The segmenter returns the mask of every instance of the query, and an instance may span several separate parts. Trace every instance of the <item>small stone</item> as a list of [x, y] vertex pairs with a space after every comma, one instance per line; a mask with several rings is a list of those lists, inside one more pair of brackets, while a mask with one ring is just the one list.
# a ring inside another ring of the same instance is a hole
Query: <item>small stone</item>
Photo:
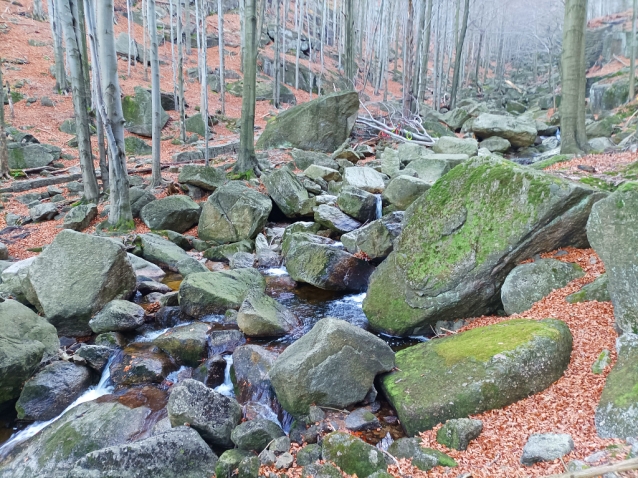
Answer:
[[145, 313], [142, 307], [134, 303], [122, 300], [115, 300], [110, 302], [94, 317], [89, 322], [92, 331], [98, 334], [106, 332], [119, 331], [119, 332], [133, 330], [140, 326], [144, 323], [144, 317]]
[[0, 242], [0, 260], [7, 260], [9, 257], [9, 252], [7, 246], [3, 243]]
[[54, 103], [53, 102], [49, 97], [45, 96], [42, 96], [40, 100], [42, 106], [47, 107], [54, 107]]
[[524, 465], [530, 466], [539, 462], [552, 461], [569, 453], [574, 449], [574, 442], [569, 434], [563, 434], [548, 433], [544, 434], [532, 434], [523, 448], [523, 451], [520, 462]]
[[277, 459], [276, 455], [271, 451], [267, 449], [264, 449], [259, 455], [259, 457], [261, 465], [266, 466], [270, 466], [274, 464]]
[[349, 414], [345, 421], [346, 428], [353, 431], [359, 431], [372, 430], [380, 427], [380, 423], [377, 417], [367, 408], [360, 408]]
[[297, 452], [296, 458], [298, 466], [304, 466], [309, 465], [318, 461], [321, 459], [321, 446], [314, 444], [309, 444]]
[[466, 450], [470, 442], [478, 437], [482, 431], [483, 425], [482, 420], [475, 420], [467, 418], [456, 419], [448, 420], [442, 428], [437, 433], [437, 442], [450, 448], [463, 451]]
[[259, 470], [260, 464], [259, 458], [255, 456], [250, 456], [245, 458], [240, 462], [239, 467], [238, 478], [258, 478], [259, 474]]
[[292, 466], [293, 462], [293, 456], [289, 453], [287, 452], [280, 455], [276, 461], [275, 466], [277, 470], [286, 469], [290, 468]]
[[284, 433], [280, 426], [269, 420], [263, 419], [255, 419], [243, 423], [237, 426], [231, 433], [231, 439], [239, 449], [252, 450], [258, 452], [262, 452], [273, 439], [284, 436]]
[[291, 444], [290, 438], [283, 436], [272, 441], [268, 448], [268, 449], [272, 451], [278, 455], [289, 451]]
[[599, 355], [595, 362], [593, 363], [592, 368], [592, 372], [595, 374], [602, 374], [607, 367], [610, 363], [611, 359], [610, 358], [610, 350], [604, 349]]

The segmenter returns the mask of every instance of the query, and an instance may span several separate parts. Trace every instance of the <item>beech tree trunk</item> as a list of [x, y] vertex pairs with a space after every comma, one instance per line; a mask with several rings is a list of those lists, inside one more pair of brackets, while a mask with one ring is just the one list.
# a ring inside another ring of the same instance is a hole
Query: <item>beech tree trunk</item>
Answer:
[[632, 101], [635, 96], [635, 67], [636, 45], [636, 26], [638, 10], [638, 0], [633, 0], [632, 25], [631, 47], [630, 70], [629, 94], [628, 101]]
[[183, 66], [184, 60], [184, 43], [182, 23], [182, 19], [181, 0], [177, 0], [177, 31], [178, 53], [178, 89], [179, 103], [180, 125], [180, 137], [182, 142], [186, 143], [185, 116], [184, 80], [184, 70]]
[[10, 180], [10, 174], [8, 158], [8, 153], [5, 129], [4, 108], [4, 95], [2, 71], [2, 63], [0, 60], [0, 179], [5, 178]]
[[414, 38], [413, 34], [414, 18], [414, 9], [413, 0], [408, 0], [408, 12], [407, 10], [408, 19], [406, 29], [406, 35], [404, 47], [406, 52], [405, 61], [403, 68], [404, 78], [403, 103], [403, 108], [404, 114], [407, 118], [409, 112], [413, 110], [413, 97], [411, 93], [411, 86], [413, 62], [413, 58]]
[[160, 73], [158, 42], [155, 7], [155, 0], [147, 0], [148, 15], [148, 27], [150, 42], [151, 72], [152, 87], [151, 89], [152, 111], [152, 168], [151, 187], [155, 188], [161, 185], [161, 118], [162, 108], [161, 104]]
[[585, 36], [587, 12], [587, 0], [566, 0], [563, 38], [562, 75], [561, 128], [561, 154], [579, 154], [588, 150], [587, 137], [585, 127], [585, 112], [586, 74], [585, 51]]
[[62, 33], [59, 18], [57, 0], [47, 0], [48, 4], [49, 20], [51, 27], [54, 45], [55, 75], [56, 80], [55, 91], [59, 93], [65, 92], [68, 90], [68, 86], [64, 62], [64, 58], [62, 42]]
[[255, 0], [245, 0], [244, 17], [245, 44], [244, 59], [244, 75], [241, 122], [240, 137], [240, 149], [237, 162], [232, 170], [237, 173], [260, 173], [254, 150], [254, 130], [256, 91], [256, 61], [257, 57], [256, 28], [256, 9]]
[[280, 58], [280, 0], [274, 0], [276, 3], [275, 13], [276, 17], [275, 36], [274, 47], [274, 58], [273, 67], [274, 71], [273, 92], [273, 106], [278, 109], [280, 106], [280, 65], [281, 67]]
[[[456, 49], [454, 69], [450, 102], [450, 110], [455, 108], [457, 93], [459, 86], [461, 75], [461, 69], [463, 54], [463, 50], [467, 29], [470, 4], [470, 0], [465, 0], [464, 12]], [[458, 18], [458, 11], [457, 13], [457, 20]], [[456, 33], [455, 38], [456, 40]]]
[[[219, 71], [220, 92], [221, 110], [222, 115], [225, 115], [225, 68], [224, 45], [224, 19], [222, 5], [222, 0], [218, 0], [218, 25], [219, 47], [219, 64], [220, 62]], [[262, 0], [263, 4], [266, 0]]]
[[354, 55], [354, 0], [345, 0], [346, 7], [345, 24], [345, 47], [344, 45], [345, 53], [345, 61], [344, 65], [345, 75], [348, 81], [350, 81], [353, 89], [354, 89], [356, 71], [355, 70], [356, 66]]
[[44, 21], [46, 17], [45, 16], [42, 7], [42, 1], [40, 0], [34, 0], [33, 5], [33, 19], [34, 19], [38, 21]]

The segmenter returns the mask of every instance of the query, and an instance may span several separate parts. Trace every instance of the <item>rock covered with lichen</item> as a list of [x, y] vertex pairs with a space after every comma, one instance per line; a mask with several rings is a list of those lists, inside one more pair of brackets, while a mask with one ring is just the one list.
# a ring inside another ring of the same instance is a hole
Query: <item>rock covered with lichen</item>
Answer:
[[477, 328], [441, 339], [433, 340], [402, 350], [396, 354], [396, 370], [382, 378], [381, 387], [397, 414], [407, 434], [413, 436], [449, 419], [466, 417], [489, 410], [501, 408], [545, 389], [561, 377], [569, 364], [572, 347], [572, 337], [566, 323], [553, 319], [537, 320], [517, 319]]
[[483, 157], [470, 160], [454, 168], [408, 208], [405, 215], [403, 231], [393, 252], [372, 275], [364, 309], [373, 329], [394, 335], [417, 335], [425, 332], [439, 320], [454, 320], [494, 312], [500, 304], [500, 291], [504, 280], [517, 263], [536, 254], [570, 245], [580, 247], [588, 245], [585, 227], [592, 205], [606, 195], [586, 186], [526, 168], [496, 157]]

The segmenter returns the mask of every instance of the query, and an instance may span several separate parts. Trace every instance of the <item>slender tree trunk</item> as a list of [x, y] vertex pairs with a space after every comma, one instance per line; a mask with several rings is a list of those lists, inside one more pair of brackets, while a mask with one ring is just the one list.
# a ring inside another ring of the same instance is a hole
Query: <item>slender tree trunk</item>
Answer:
[[185, 116], [185, 107], [184, 84], [184, 70], [183, 66], [184, 60], [184, 42], [182, 24], [182, 19], [181, 0], [177, 0], [177, 30], [178, 52], [178, 87], [179, 103], [180, 125], [180, 137], [182, 142], [186, 143]]
[[83, 70], [84, 65], [81, 55], [81, 34], [78, 22], [78, 10], [74, 0], [59, 0], [61, 25], [64, 33], [68, 61], [71, 74], [72, 94], [76, 124], [76, 130], [84, 190], [84, 199], [89, 202], [97, 202], [99, 198], [99, 190], [95, 174], [89, 129], [88, 104], [89, 93], [86, 89], [85, 76]]
[[265, 16], [265, 10], [266, 4], [268, 0], [259, 0], [259, 12], [257, 30], [256, 40], [258, 49], [259, 47], [263, 33], [263, 27]]
[[561, 129], [561, 154], [578, 154], [588, 149], [587, 138], [585, 130], [585, 91], [586, 87], [585, 54], [585, 40], [587, 0], [567, 0], [565, 6], [565, 15], [563, 37], [562, 76]]
[[[464, 11], [460, 34], [458, 37], [458, 43], [456, 49], [454, 69], [450, 102], [450, 109], [454, 109], [456, 105], [456, 99], [461, 76], [461, 68], [463, 55], [463, 51], [467, 29], [470, 4], [470, 0], [465, 0]], [[458, 17], [458, 11], [457, 13], [457, 19]]]
[[128, 62], [127, 67], [127, 76], [130, 77], [131, 73], [131, 63], [135, 61], [132, 57], [133, 45], [132, 30], [131, 11], [130, 0], [126, 0], [127, 14], [127, 18], [128, 40], [128, 53], [127, 58]]
[[60, 93], [68, 91], [68, 86], [64, 62], [64, 58], [62, 42], [62, 38], [63, 34], [61, 30], [60, 22], [59, 18], [57, 0], [47, 0], [48, 2], [49, 19], [52, 32], [54, 47], [55, 69], [56, 84], [55, 87], [56, 92]]
[[281, 67], [280, 58], [280, 0], [273, 0], [276, 2], [275, 14], [276, 18], [275, 27], [274, 55], [273, 70], [274, 77], [273, 82], [273, 105], [276, 109], [280, 107], [280, 65]]
[[245, 21], [244, 19], [246, 37], [245, 42], [244, 73], [240, 139], [240, 149], [237, 161], [233, 169], [236, 173], [245, 173], [251, 171], [259, 175], [259, 169], [255, 154], [254, 145], [254, 132], [256, 89], [256, 67], [257, 51], [255, 38], [256, 34], [256, 11], [255, 0], [245, 0]]
[[424, 100], [427, 87], [428, 68], [429, 58], [429, 53], [431, 41], [431, 27], [433, 18], [432, 16], [432, 12], [434, 0], [428, 0], [428, 7], [426, 15], [425, 42], [421, 59], [421, 69], [418, 93], [418, 97], [420, 101]]
[[299, 4], [299, 16], [297, 26], [297, 46], [296, 50], [295, 73], [295, 89], [299, 89], [299, 72], [301, 45], [302, 30], [303, 20], [303, 10], [304, 0], [296, 0]]
[[148, 82], [148, 63], [149, 59], [147, 55], [148, 55], [147, 35], [148, 21], [148, 6], [149, 0], [142, 0], [142, 15], [143, 19], [142, 38], [142, 59], [144, 71], [144, 80]]
[[[222, 0], [218, 0], [218, 25], [219, 47], [219, 77], [220, 91], [221, 111], [222, 115], [225, 115], [225, 68], [224, 45], [224, 16], [222, 8], [223, 4]], [[265, 0], [262, 0], [262, 4], [265, 4]]]
[[185, 17], [184, 26], [186, 49], [186, 55], [190, 55], [192, 50], [191, 49], [192, 36], [191, 23], [190, 0], [185, 0]]
[[345, 0], [346, 8], [345, 23], [346, 21], [345, 30], [345, 75], [348, 81], [351, 82], [351, 86], [354, 90], [355, 78], [355, 69], [354, 46], [354, 0]]
[[9, 167], [7, 143], [5, 130], [4, 107], [4, 95], [2, 71], [2, 63], [0, 60], [0, 179], [11, 179]]
[[635, 68], [636, 46], [636, 26], [638, 10], [638, 0], [633, 0], [632, 25], [631, 47], [630, 70], [629, 95], [628, 101], [632, 101], [635, 96]]
[[408, 18], [406, 29], [406, 39], [404, 47], [406, 51], [404, 70], [403, 112], [407, 118], [409, 111], [414, 111], [413, 106], [413, 100], [411, 84], [412, 77], [414, 45], [414, 7], [413, 0], [408, 0], [408, 8], [407, 12]]
[[[202, 0], [201, 9], [198, 7], [198, 10], [202, 13], [197, 16], [201, 18], [198, 20], [198, 31], [200, 28], [199, 21], [201, 19], [201, 42], [198, 46], [201, 56], [201, 107], [200, 107], [202, 119], [204, 124], [204, 144], [205, 148], [204, 152], [205, 166], [209, 166], [209, 152], [208, 148], [209, 142], [209, 126], [208, 103], [208, 76], [207, 53], [207, 27], [204, 0]], [[199, 5], [200, 0], [196, 0], [196, 6], [200, 6]]]
[[497, 86], [499, 89], [501, 88], [504, 74], [504, 56], [503, 52], [504, 48], [505, 30], [504, 32], [505, 24], [505, 15], [501, 12], [501, 22], [500, 27], [498, 48], [497, 55], [496, 74]]
[[119, 230], [130, 230], [134, 227], [129, 197], [129, 184], [126, 166], [126, 159], [124, 143], [124, 121], [121, 100], [121, 91], [117, 71], [117, 60], [113, 27], [113, 0], [99, 0], [98, 5], [99, 10], [96, 15], [97, 19], [97, 28], [92, 30], [97, 32], [97, 40], [99, 51], [93, 63], [99, 67], [103, 110], [104, 114], [103, 118], [109, 146], [109, 168], [110, 200], [109, 223], [111, 228]]
[[42, 6], [42, 0], [34, 0], [33, 5], [33, 19], [34, 19], [38, 21], [44, 21], [46, 18], [43, 11]]
[[178, 107], [177, 74], [177, 61], [175, 49], [176, 34], [175, 30], [174, 19], [173, 0], [169, 0], [170, 33], [171, 42], [171, 58], [173, 86], [173, 92], [174, 104]]
[[426, 14], [426, 0], [420, 0], [419, 19], [417, 32], [416, 53], [414, 61], [412, 84], [412, 97], [418, 102], [420, 82], [419, 83], [421, 61], [420, 60], [422, 55], [424, 54], [422, 50], [422, 39], [425, 28]]
[[476, 84], [478, 85], [479, 81], [479, 72], [481, 60], [481, 54], [482, 48], [485, 32], [482, 30], [480, 34], [478, 47], [477, 50], [476, 62], [474, 79]]
[[152, 167], [151, 188], [160, 187], [162, 178], [161, 173], [161, 116], [162, 110], [161, 101], [160, 78], [160, 72], [156, 18], [156, 5], [155, 0], [147, 0], [148, 29], [150, 42], [151, 72], [152, 87], [151, 88], [152, 114]]

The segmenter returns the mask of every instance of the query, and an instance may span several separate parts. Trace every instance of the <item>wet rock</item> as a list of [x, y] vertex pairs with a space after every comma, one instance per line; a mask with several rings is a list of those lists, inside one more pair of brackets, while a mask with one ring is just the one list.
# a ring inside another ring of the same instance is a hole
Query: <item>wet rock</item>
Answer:
[[82, 204], [71, 209], [64, 218], [63, 227], [66, 229], [71, 229], [77, 231], [82, 231], [88, 227], [93, 219], [97, 218], [98, 212], [96, 204]]
[[414, 466], [423, 471], [427, 471], [437, 466], [455, 467], [458, 464], [450, 457], [440, 451], [420, 446], [420, 440], [416, 438], [402, 438], [392, 443], [388, 449], [388, 453], [399, 459], [411, 459]]
[[92, 345], [82, 344], [79, 349], [75, 352], [74, 357], [78, 357], [84, 360], [87, 365], [99, 373], [101, 373], [107, 363], [113, 352], [113, 350], [109, 347], [97, 345]]
[[169, 355], [179, 364], [183, 364], [192, 367], [198, 366], [202, 358], [206, 356], [207, 344], [207, 334], [210, 328], [207, 324], [200, 322], [196, 322], [189, 324], [172, 328], [155, 339], [153, 343]]
[[200, 214], [200, 206], [191, 199], [183, 195], [174, 195], [153, 201], [144, 206], [140, 212], [140, 216], [143, 222], [152, 230], [169, 230], [182, 233], [190, 229], [198, 222]]
[[378, 220], [374, 221], [363, 227], [350, 233], [342, 235], [341, 239], [346, 250], [352, 254], [363, 252], [371, 260], [385, 259], [392, 251], [394, 242], [401, 232], [402, 228], [403, 212], [395, 212], [389, 214]]
[[180, 285], [179, 294], [179, 302], [183, 312], [192, 317], [201, 317], [208, 314], [222, 314], [228, 309], [239, 309], [249, 291], [253, 289], [265, 290], [265, 280], [257, 270], [248, 268], [226, 271], [197, 273], [189, 275]]
[[439, 138], [433, 148], [433, 152], [441, 154], [467, 154], [469, 157], [476, 156], [478, 149], [478, 142], [473, 139], [465, 139], [447, 136]]
[[516, 319], [489, 326], [476, 328], [459, 334], [413, 346], [398, 352], [396, 356], [396, 371], [386, 375], [381, 380], [381, 387], [397, 414], [407, 434], [412, 436], [453, 418], [462, 418], [488, 410], [501, 408], [545, 389], [562, 376], [569, 362], [572, 348], [572, 337], [568, 327], [562, 322], [554, 319], [538, 320]]
[[57, 353], [59, 346], [58, 336], [54, 327], [41, 317], [25, 306], [16, 301], [10, 299], [0, 303], [0, 405], [19, 397], [24, 382], [30, 378], [40, 363], [42, 359], [48, 359]]
[[383, 198], [399, 210], [405, 210], [417, 199], [428, 190], [431, 186], [427, 181], [405, 175], [401, 175], [394, 178], [389, 184], [383, 194]]
[[106, 332], [108, 333], [99, 334], [95, 339], [95, 345], [97, 345], [111, 348], [112, 349], [121, 348], [125, 346], [127, 341], [121, 333], [117, 332]]
[[[142, 87], [136, 86], [134, 90], [135, 96], [125, 96], [122, 100], [122, 109], [125, 122], [124, 127], [129, 132], [150, 138], [152, 137], [152, 116], [151, 93]], [[168, 115], [162, 108], [160, 114], [160, 125], [162, 129], [170, 119]]]
[[547, 434], [531, 434], [523, 449], [523, 451], [520, 462], [524, 465], [530, 466], [536, 463], [547, 461], [551, 461], [560, 458], [569, 453], [574, 449], [574, 442], [569, 434], [545, 433]]
[[361, 223], [341, 211], [338, 208], [322, 204], [315, 209], [314, 218], [316, 222], [340, 234], [346, 233], [354, 230], [360, 227]]
[[211, 241], [221, 244], [236, 242], [246, 239], [254, 239], [264, 227], [272, 208], [272, 203], [270, 198], [252, 189], [237, 181], [233, 181], [219, 188], [211, 195], [203, 206], [198, 228], [198, 235], [201, 240]]
[[244, 335], [240, 330], [214, 330], [210, 332], [208, 339], [209, 355], [212, 355], [228, 353], [232, 353], [240, 346], [246, 343], [246, 339]]
[[355, 122], [359, 107], [358, 93], [349, 91], [319, 97], [309, 102], [291, 108], [269, 121], [265, 130], [256, 143], [256, 148], [260, 150], [272, 148], [291, 147], [307, 150], [331, 153], [336, 150], [349, 136]]
[[143, 308], [135, 303], [123, 300], [115, 300], [110, 302], [94, 317], [89, 321], [89, 325], [94, 333], [99, 334], [106, 332], [118, 331], [120, 332], [134, 330], [142, 325], [144, 321], [145, 312]]
[[378, 197], [361, 189], [350, 186], [346, 186], [341, 189], [337, 199], [337, 205], [344, 213], [361, 222], [374, 221], [377, 217], [377, 209]]
[[190, 165], [184, 165], [181, 170], [178, 179], [180, 183], [192, 185], [208, 191], [214, 191], [223, 185], [227, 182], [226, 176], [224, 172], [210, 166]]
[[611, 299], [608, 288], [608, 278], [607, 274], [602, 274], [592, 282], [584, 286], [578, 291], [566, 297], [566, 301], [570, 303], [576, 303], [588, 301], [609, 302]]
[[532, 305], [548, 295], [554, 290], [564, 287], [571, 281], [584, 276], [582, 269], [576, 264], [567, 263], [554, 259], [542, 259], [534, 262], [520, 265], [514, 268], [504, 281], [501, 291], [501, 298], [505, 312], [509, 315], [521, 313], [530, 309]]
[[380, 423], [376, 416], [367, 408], [361, 408], [355, 410], [348, 415], [345, 421], [346, 428], [353, 431], [361, 431], [372, 430], [380, 427]]
[[344, 185], [348, 185], [374, 194], [378, 194], [383, 192], [385, 188], [383, 177], [379, 172], [369, 167], [356, 167], [352, 168], [347, 168], [344, 172]]
[[171, 361], [168, 356], [157, 347], [151, 344], [145, 343], [137, 343], [129, 346], [124, 350], [121, 359], [113, 362], [110, 366], [111, 378], [113, 382], [119, 385], [131, 385], [143, 383], [161, 383], [171, 371], [178, 369]]
[[30, 421], [45, 421], [54, 418], [63, 411], [91, 385], [92, 375], [88, 367], [63, 361], [58, 361], [47, 366], [26, 382], [16, 406], [19, 419]]
[[288, 347], [278, 358], [270, 371], [271, 382], [284, 409], [294, 415], [301, 415], [307, 413], [311, 404], [340, 408], [359, 402], [366, 396], [376, 375], [391, 370], [394, 365], [394, 354], [387, 344], [372, 334], [341, 320], [328, 318], [320, 320], [309, 333]]
[[511, 148], [511, 143], [507, 139], [496, 136], [492, 136], [481, 141], [480, 146], [482, 148], [487, 148], [490, 152], [503, 153], [507, 151], [507, 150]]
[[204, 251], [204, 257], [212, 261], [221, 262], [228, 262], [233, 255], [239, 252], [244, 252], [249, 253], [253, 251], [254, 245], [252, 241], [248, 240], [243, 240], [238, 242], [211, 247]]
[[283, 213], [290, 218], [297, 217], [300, 213], [303, 203], [308, 200], [309, 196], [307, 190], [296, 176], [286, 168], [276, 170], [270, 174], [263, 177], [263, 182], [269, 195]]
[[241, 449], [254, 451], [258, 453], [265, 449], [268, 444], [276, 438], [285, 436], [285, 434], [279, 425], [269, 420], [263, 419], [256, 419], [241, 423], [232, 431], [231, 438], [234, 444]]
[[254, 254], [247, 252], [235, 252], [229, 259], [229, 265], [231, 269], [241, 269], [250, 268], [254, 267], [256, 257]]
[[3, 464], [2, 472], [4, 476], [26, 478], [42, 475], [42, 470], [46, 470], [48, 476], [66, 476], [79, 460], [89, 453], [108, 447], [127, 444], [135, 439], [143, 428], [146, 419], [151, 412], [144, 406], [132, 409], [118, 403], [100, 403], [92, 401], [81, 404], [65, 413], [62, 417], [13, 450]]
[[361, 291], [367, 288], [368, 280], [374, 269], [369, 263], [331, 245], [318, 244], [301, 240], [286, 252], [286, 267], [292, 279], [298, 282], [304, 282], [326, 290], [346, 290]]
[[218, 478], [229, 478], [235, 474], [242, 460], [248, 457], [253, 456], [251, 452], [238, 449], [232, 449], [226, 451], [220, 456], [215, 469], [215, 473]]
[[88, 235], [68, 230], [64, 230], [59, 233], [51, 244], [35, 259], [28, 272], [28, 280], [37, 298], [37, 307], [57, 329], [59, 334], [70, 335], [85, 335], [91, 332], [88, 321], [111, 300], [129, 298], [135, 290], [135, 274], [123, 246], [111, 239]]
[[466, 450], [470, 442], [479, 436], [483, 429], [483, 424], [481, 420], [477, 420], [466, 418], [448, 420], [444, 425], [437, 433], [437, 442], [444, 445], [449, 448], [463, 451]]
[[68, 478], [85, 478], [89, 476], [117, 476], [121, 478], [170, 478], [176, 476], [187, 478], [199, 478], [213, 475], [217, 462], [217, 457], [195, 430], [187, 427], [178, 427], [159, 434], [137, 441], [131, 444], [121, 445], [93, 451], [78, 461], [74, 469], [69, 473]]
[[322, 453], [321, 446], [314, 444], [310, 444], [305, 446], [297, 452], [296, 458], [298, 466], [303, 466], [310, 465], [317, 462], [321, 459]]
[[253, 290], [248, 293], [239, 310], [237, 318], [237, 324], [244, 334], [249, 337], [274, 337], [285, 336], [301, 324], [295, 315], [289, 310], [274, 299], [268, 296], [259, 290]]
[[180, 426], [187, 423], [203, 437], [206, 442], [212, 445], [226, 447], [232, 446], [231, 433], [241, 419], [242, 414], [241, 407], [236, 400], [222, 395], [207, 387], [200, 382], [191, 379], [187, 379], [175, 386], [171, 393], [167, 407], [168, 415], [173, 427]]
[[127, 255], [130, 261], [135, 273], [138, 278], [142, 277], [157, 281], [161, 281], [166, 275], [166, 274], [161, 268], [150, 262], [142, 258], [129, 253]]
[[608, 279], [608, 290], [614, 309], [614, 313], [617, 327], [625, 332], [635, 333], [638, 329], [638, 297], [633, 286], [638, 280], [638, 258], [635, 253], [635, 245], [638, 240], [638, 185], [634, 183], [626, 183], [616, 192], [598, 203], [593, 207], [587, 226], [587, 234], [590, 244], [604, 263]]
[[[494, 157], [471, 159], [455, 168], [436, 182], [432, 188], [413, 203], [406, 213], [403, 230], [392, 253], [379, 267], [371, 277], [368, 293], [363, 305], [367, 318], [374, 329], [388, 334], [405, 336], [423, 333], [440, 320], [456, 320], [496, 311], [500, 305], [500, 289], [510, 271], [521, 261], [539, 253], [570, 245], [584, 247], [587, 242], [584, 225], [593, 204], [606, 195], [583, 186]], [[494, 224], [500, 225], [497, 232]]]
[[195, 369], [192, 376], [193, 379], [201, 382], [209, 388], [214, 388], [222, 384], [225, 378], [226, 360], [220, 355], [216, 355], [204, 362]]
[[484, 113], [476, 118], [472, 125], [472, 130], [479, 139], [486, 139], [495, 136], [506, 139], [515, 147], [522, 148], [533, 145], [536, 139], [537, 133], [535, 121], [531, 118], [506, 116]]
[[389, 459], [384, 455], [382, 451], [349, 434], [341, 432], [334, 432], [324, 437], [322, 448], [322, 458], [327, 462], [331, 462], [335, 464], [343, 471], [351, 475], [356, 474], [358, 477], [365, 478], [378, 471], [386, 471]]
[[49, 203], [42, 203], [44, 204], [39, 204], [29, 209], [29, 215], [34, 222], [41, 222], [51, 220], [55, 218], [58, 214], [58, 210], [55, 204]]
[[271, 384], [269, 373], [277, 357], [277, 354], [257, 345], [244, 345], [236, 348], [233, 354], [233, 368], [235, 379], [235, 385], [237, 389], [237, 398], [241, 403], [264, 400], [272, 402], [275, 396]]
[[166, 285], [152, 280], [145, 280], [145, 277], [140, 277], [137, 286], [137, 290], [143, 295], [147, 295], [153, 293], [159, 293], [164, 294], [172, 292], [172, 289]]

